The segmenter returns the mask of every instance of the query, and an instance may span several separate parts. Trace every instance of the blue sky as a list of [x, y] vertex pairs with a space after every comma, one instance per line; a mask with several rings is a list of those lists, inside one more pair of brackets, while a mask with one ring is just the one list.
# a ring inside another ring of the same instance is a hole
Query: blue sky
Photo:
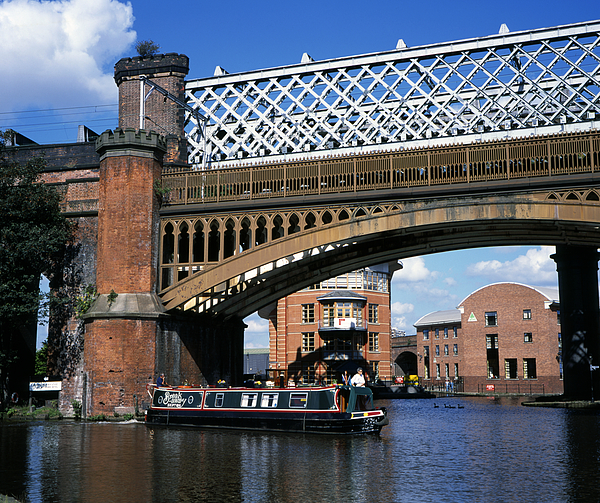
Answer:
[[[504, 22], [512, 32], [600, 19], [600, 3], [596, 0], [505, 1], [501, 2], [463, 1], [397, 2], [319, 1], [290, 2], [280, 1], [228, 2], [135, 0], [131, 2], [112, 0], [66, 0], [62, 1], [0, 0], [0, 50], [3, 62], [3, 74], [0, 80], [0, 129], [13, 128], [41, 143], [75, 141], [77, 124], [85, 124], [98, 132], [116, 127], [117, 93], [113, 78], [113, 66], [121, 57], [135, 56], [135, 41], [152, 39], [161, 46], [161, 52], [184, 53], [190, 58], [190, 79], [211, 76], [217, 64], [231, 73], [299, 63], [304, 51], [318, 60], [394, 49], [400, 37], [409, 47], [496, 34]], [[495, 281], [521, 281], [540, 286], [556, 286], [555, 266], [548, 257], [553, 249], [509, 247], [454, 252], [404, 260], [405, 269], [395, 275], [392, 294], [394, 325], [412, 332], [412, 324], [421, 316], [434, 310], [452, 308], [476, 288]], [[254, 315], [248, 319], [246, 346], [266, 346], [266, 324]]]

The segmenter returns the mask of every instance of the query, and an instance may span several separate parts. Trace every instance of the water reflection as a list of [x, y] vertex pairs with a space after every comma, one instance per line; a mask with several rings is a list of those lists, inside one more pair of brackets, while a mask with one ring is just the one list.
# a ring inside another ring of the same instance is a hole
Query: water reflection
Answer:
[[[29, 501], [92, 502], [176, 502], [185, 501], [264, 502], [442, 501], [481, 502], [528, 501], [600, 501], [596, 480], [600, 470], [600, 445], [599, 416], [595, 413], [522, 407], [519, 400], [444, 399], [434, 408], [431, 400], [399, 400], [387, 402], [391, 423], [380, 436], [346, 437], [201, 431], [193, 429], [149, 428], [142, 424], [87, 424], [66, 421], [0, 425], [0, 494], [13, 494]], [[443, 403], [462, 404], [464, 408], [445, 408]]]

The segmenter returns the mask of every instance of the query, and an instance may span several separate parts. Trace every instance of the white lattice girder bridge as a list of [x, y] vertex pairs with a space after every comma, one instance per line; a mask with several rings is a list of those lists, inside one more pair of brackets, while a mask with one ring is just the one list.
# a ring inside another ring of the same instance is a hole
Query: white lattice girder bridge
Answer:
[[[221, 161], [294, 154], [298, 158], [315, 151], [349, 147], [380, 146], [398, 142], [449, 138], [469, 134], [484, 135], [489, 132], [539, 128], [577, 123], [584, 127], [595, 127], [600, 111], [600, 20], [539, 30], [500, 34], [487, 37], [315, 62], [235, 74], [226, 74], [186, 82], [186, 101], [209, 119], [206, 125], [206, 159], [214, 165]], [[189, 158], [194, 165], [201, 162], [205, 145], [197, 134], [199, 126], [188, 113], [186, 131], [190, 147]]]

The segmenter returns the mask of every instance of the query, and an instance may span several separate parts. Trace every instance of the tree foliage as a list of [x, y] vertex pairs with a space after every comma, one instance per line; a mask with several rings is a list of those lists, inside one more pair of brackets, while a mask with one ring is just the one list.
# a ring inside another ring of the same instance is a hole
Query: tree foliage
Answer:
[[40, 376], [47, 376], [48, 357], [48, 345], [47, 341], [44, 341], [41, 348], [36, 351], [35, 358], [35, 365], [34, 374]]
[[151, 40], [146, 40], [142, 41], [138, 41], [136, 44], [136, 50], [140, 56], [145, 57], [151, 57], [157, 54], [160, 49], [160, 45], [155, 43]]
[[60, 264], [66, 244], [72, 233], [71, 226], [61, 213], [59, 205], [60, 196], [54, 188], [42, 182], [40, 176], [44, 167], [43, 159], [36, 158], [22, 164], [6, 159], [4, 144], [0, 138], [0, 390], [5, 384], [7, 368], [15, 357], [15, 348], [19, 348], [20, 331], [36, 317], [43, 296], [40, 291], [39, 280], [43, 272], [50, 277]]

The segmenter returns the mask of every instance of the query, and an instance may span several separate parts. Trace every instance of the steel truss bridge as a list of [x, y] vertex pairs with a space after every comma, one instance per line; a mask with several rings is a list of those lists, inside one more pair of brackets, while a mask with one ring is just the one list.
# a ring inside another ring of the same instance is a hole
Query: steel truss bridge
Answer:
[[[191, 162], [199, 166], [205, 153], [209, 165], [228, 166], [237, 159], [262, 163], [281, 156], [296, 159], [337, 149], [357, 151], [397, 148], [407, 142], [419, 142], [427, 146], [454, 141], [468, 142], [520, 135], [538, 134], [545, 128], [552, 132], [595, 127], [598, 114], [600, 83], [600, 20], [537, 30], [511, 33], [503, 26], [499, 35], [411, 48], [400, 41], [396, 50], [315, 62], [305, 55], [301, 64], [229, 75], [223, 72], [210, 78], [190, 80], [185, 85], [187, 104], [209, 119], [204, 125], [189, 112], [187, 116]], [[203, 127], [205, 140], [195, 134]]]
[[[490, 37], [318, 62], [308, 61], [287, 67], [187, 81], [187, 103], [208, 119], [201, 125], [189, 114], [187, 132], [192, 168], [162, 173], [165, 186], [171, 190], [161, 211], [160, 292], [166, 308], [244, 316], [292, 292], [341, 273], [393, 259], [454, 249], [507, 244], [576, 244], [600, 246], [600, 134], [596, 131], [600, 100], [600, 21], [515, 33], [503, 33]], [[203, 128], [204, 137], [197, 141], [198, 128]], [[205, 151], [208, 169], [201, 170]]]

